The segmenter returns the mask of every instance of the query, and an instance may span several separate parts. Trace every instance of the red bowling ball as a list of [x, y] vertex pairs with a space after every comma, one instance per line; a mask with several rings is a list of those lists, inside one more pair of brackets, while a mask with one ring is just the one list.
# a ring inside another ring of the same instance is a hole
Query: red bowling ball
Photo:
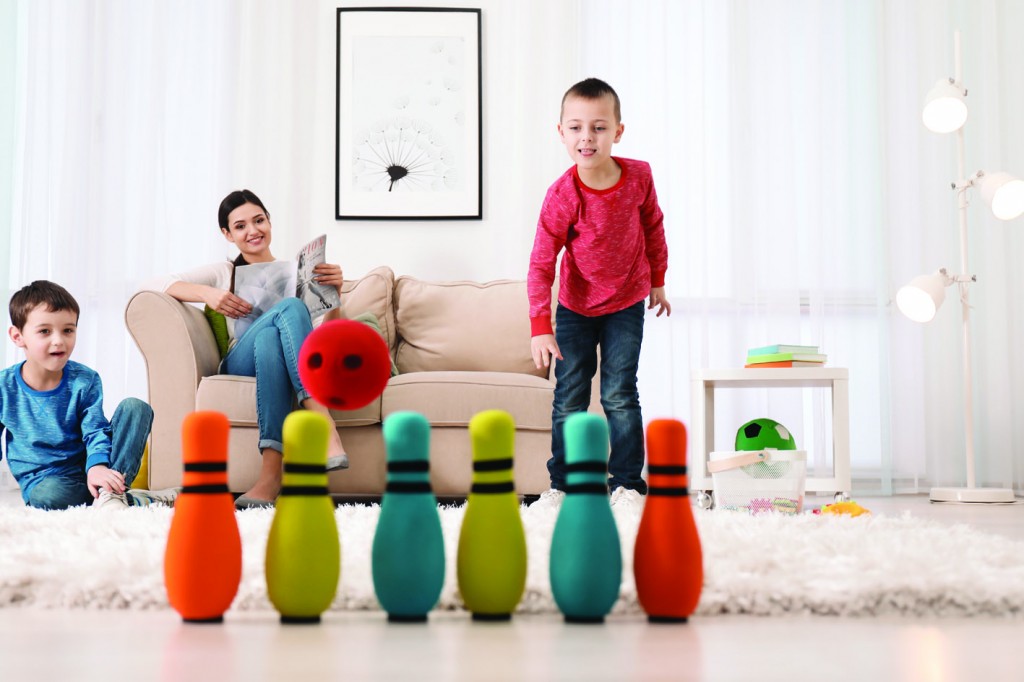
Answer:
[[318, 402], [334, 410], [354, 410], [369, 404], [382, 393], [390, 376], [391, 362], [387, 345], [378, 332], [365, 324], [349, 320], [332, 320], [319, 325], [305, 340], [300, 349], [298, 368], [303, 385]]

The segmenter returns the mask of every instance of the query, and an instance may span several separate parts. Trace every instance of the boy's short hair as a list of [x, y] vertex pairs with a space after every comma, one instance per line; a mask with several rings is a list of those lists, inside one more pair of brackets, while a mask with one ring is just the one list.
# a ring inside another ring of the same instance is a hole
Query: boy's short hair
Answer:
[[595, 78], [588, 78], [577, 83], [567, 90], [562, 99], [559, 120], [561, 120], [564, 113], [564, 105], [566, 100], [571, 97], [577, 97], [590, 100], [599, 99], [607, 95], [611, 95], [614, 101], [614, 114], [616, 118], [616, 123], [621, 122], [621, 109], [620, 100], [614, 89], [607, 83], [602, 80]]
[[12, 297], [9, 304], [9, 313], [12, 325], [20, 330], [25, 326], [29, 313], [40, 305], [46, 305], [48, 309], [53, 312], [68, 310], [72, 311], [76, 316], [80, 316], [80, 308], [74, 297], [65, 289], [59, 285], [46, 280], [37, 280], [19, 290]]

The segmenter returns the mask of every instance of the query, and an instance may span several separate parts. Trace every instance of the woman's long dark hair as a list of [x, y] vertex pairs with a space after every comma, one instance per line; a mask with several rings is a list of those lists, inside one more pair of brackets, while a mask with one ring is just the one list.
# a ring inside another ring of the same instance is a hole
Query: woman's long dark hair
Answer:
[[[270, 216], [269, 212], [257, 195], [250, 190], [246, 189], [234, 191], [227, 195], [220, 204], [218, 211], [218, 223], [221, 231], [229, 231], [228, 220], [230, 213], [240, 206], [249, 203], [259, 206], [269, 220]], [[248, 264], [244, 259], [241, 253], [233, 261], [236, 266], [243, 266]]]

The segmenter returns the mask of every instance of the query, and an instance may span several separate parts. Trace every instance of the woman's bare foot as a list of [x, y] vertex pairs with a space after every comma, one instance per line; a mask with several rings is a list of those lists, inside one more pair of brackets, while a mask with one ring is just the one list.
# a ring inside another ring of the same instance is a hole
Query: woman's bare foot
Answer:
[[255, 500], [275, 501], [282, 487], [283, 463], [283, 454], [271, 448], [265, 448], [262, 452], [262, 460], [261, 469], [257, 481], [243, 496]]
[[[340, 457], [346, 454], [336, 427], [330, 430], [327, 454], [328, 458], [336, 457]], [[327, 407], [321, 404], [312, 398], [307, 398], [302, 404], [303, 408], [322, 414], [327, 417], [334, 426], [334, 419]]]

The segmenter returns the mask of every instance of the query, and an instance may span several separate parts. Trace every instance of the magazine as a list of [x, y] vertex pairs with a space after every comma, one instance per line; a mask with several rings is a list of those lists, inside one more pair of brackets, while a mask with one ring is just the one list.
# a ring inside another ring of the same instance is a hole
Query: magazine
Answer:
[[250, 314], [234, 321], [234, 336], [239, 339], [253, 322], [284, 298], [293, 296], [301, 299], [314, 319], [341, 305], [336, 287], [318, 284], [314, 280], [314, 266], [325, 262], [326, 235], [321, 235], [301, 248], [294, 261], [277, 261], [251, 264], [235, 268], [233, 293], [252, 304], [253, 308]]

